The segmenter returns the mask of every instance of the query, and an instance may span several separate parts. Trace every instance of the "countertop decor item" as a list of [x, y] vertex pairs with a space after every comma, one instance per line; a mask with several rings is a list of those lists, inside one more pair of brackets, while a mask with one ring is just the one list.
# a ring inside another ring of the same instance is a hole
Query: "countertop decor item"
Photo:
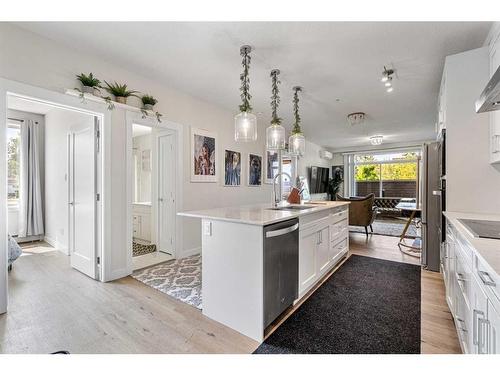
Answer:
[[132, 90], [128, 90], [128, 88], [126, 84], [119, 84], [115, 82], [111, 84], [106, 81], [104, 81], [107, 86], [106, 88], [105, 86], [106, 91], [107, 91], [114, 96], [117, 102], [122, 104], [126, 104], [127, 102], [128, 97], [133, 96], [137, 97], [137, 95], [138, 91]]
[[280, 102], [278, 85], [281, 83], [278, 78], [279, 73], [280, 75], [280, 70], [276, 69], [273, 69], [270, 74], [272, 81], [272, 90], [271, 103], [272, 115], [271, 124], [266, 130], [266, 148], [269, 150], [285, 150], [285, 128], [281, 125], [282, 119], [278, 116], [277, 112]]
[[77, 80], [82, 84], [82, 88], [81, 90], [77, 89], [83, 93], [88, 93], [94, 95], [95, 91], [99, 91], [101, 87], [101, 81], [95, 77], [94, 77], [92, 72], [91, 72], [87, 75], [83, 73], [76, 75]]
[[243, 71], [240, 76], [241, 86], [240, 88], [242, 103], [239, 107], [240, 113], [236, 115], [234, 119], [235, 135], [235, 142], [249, 142], [257, 140], [257, 119], [255, 115], [251, 113], [252, 109], [250, 102], [251, 96], [249, 91], [250, 87], [249, 72], [251, 57], [250, 58], [251, 46], [245, 45], [240, 48], [240, 53], [243, 58], [242, 63], [243, 67]]
[[303, 90], [300, 86], [296, 86], [292, 89], [294, 90], [293, 103], [293, 110], [295, 119], [292, 131], [292, 134], [289, 138], [289, 154], [296, 156], [303, 156], [305, 153], [305, 138], [302, 131], [300, 126], [301, 120], [299, 112], [299, 98], [298, 93]]

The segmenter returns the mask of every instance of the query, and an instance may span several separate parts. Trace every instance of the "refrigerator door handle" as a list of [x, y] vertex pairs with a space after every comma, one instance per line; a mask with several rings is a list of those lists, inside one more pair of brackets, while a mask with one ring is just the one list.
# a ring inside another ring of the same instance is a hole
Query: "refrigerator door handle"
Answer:
[[441, 192], [442, 194], [441, 190], [433, 190], [432, 193], [434, 196], [441, 196]]

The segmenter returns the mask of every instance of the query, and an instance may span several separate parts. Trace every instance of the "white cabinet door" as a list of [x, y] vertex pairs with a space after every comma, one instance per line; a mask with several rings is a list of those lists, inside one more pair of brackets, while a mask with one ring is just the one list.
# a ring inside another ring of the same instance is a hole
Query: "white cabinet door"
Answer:
[[488, 337], [487, 352], [490, 354], [500, 354], [500, 314], [493, 306], [489, 300], [488, 303], [488, 324], [489, 328], [488, 333]]
[[299, 250], [299, 296], [301, 296], [310, 286], [314, 284], [317, 279], [317, 251], [316, 251], [319, 241], [319, 233], [315, 231], [310, 231], [306, 230], [304, 231], [300, 231]]
[[317, 274], [322, 275], [327, 271], [330, 264], [331, 257], [330, 254], [329, 228], [328, 226], [327, 226], [318, 231], [319, 238], [317, 248]]
[[454, 239], [450, 239], [447, 243], [447, 253], [445, 261], [446, 267], [447, 272], [445, 274], [446, 278], [445, 282], [446, 286], [446, 297], [451, 313], [453, 314], [455, 313], [454, 306], [455, 301], [454, 296], [455, 282], [454, 284], [455, 262], [455, 245]]

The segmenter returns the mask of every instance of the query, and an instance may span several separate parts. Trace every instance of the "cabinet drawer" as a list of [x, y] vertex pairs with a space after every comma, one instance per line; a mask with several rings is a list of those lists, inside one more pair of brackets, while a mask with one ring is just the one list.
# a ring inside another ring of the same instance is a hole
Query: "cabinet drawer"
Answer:
[[455, 323], [459, 340], [463, 351], [467, 355], [470, 351], [469, 344], [471, 329], [470, 324], [469, 311], [466, 306], [465, 302], [462, 298], [461, 294], [457, 294], [455, 304]]
[[331, 245], [332, 251], [332, 258], [333, 258], [337, 257], [335, 256], [346, 251], [348, 246], [347, 243], [348, 242], [347, 238], [345, 238], [336, 243], [332, 243]]
[[338, 210], [340, 209], [334, 209], [330, 214], [330, 222], [333, 224], [343, 220], [347, 219], [348, 215], [348, 210], [346, 209]]
[[464, 260], [463, 255], [460, 251], [457, 251], [455, 259], [455, 270], [454, 277], [456, 281], [456, 285], [457, 287], [456, 292], [461, 294], [466, 305], [466, 309], [470, 311], [470, 299], [471, 277], [471, 268], [465, 264]]
[[343, 220], [339, 222], [334, 224], [330, 224], [330, 241], [335, 241], [342, 238], [347, 236], [348, 232], [348, 224], [347, 220]]
[[461, 252], [463, 256], [465, 262], [469, 268], [472, 268], [473, 255], [473, 251], [471, 247], [464, 238], [460, 235], [458, 235], [455, 242], [456, 246], [455, 251], [457, 254]]
[[485, 291], [489, 298], [492, 299], [495, 304], [500, 306], [500, 277], [495, 273], [483, 264], [481, 260], [476, 256], [474, 260], [474, 264], [473, 271], [477, 278], [481, 286]]

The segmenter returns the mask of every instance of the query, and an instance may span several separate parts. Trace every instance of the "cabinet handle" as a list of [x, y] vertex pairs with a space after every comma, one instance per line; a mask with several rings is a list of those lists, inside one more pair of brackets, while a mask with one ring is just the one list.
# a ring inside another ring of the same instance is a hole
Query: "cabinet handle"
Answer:
[[462, 282], [466, 282], [467, 280], [465, 279], [463, 274], [456, 272], [456, 275], [457, 281]]
[[484, 317], [484, 312], [476, 309], [473, 309], [473, 343], [474, 345], [478, 345], [478, 335], [479, 323], [479, 319], [478, 315], [480, 315]]
[[[495, 281], [492, 278], [489, 274], [489, 273], [484, 271], [478, 270], [478, 275], [481, 280], [485, 285], [495, 287], [496, 285]], [[490, 280], [486, 280], [487, 277]]]
[[460, 328], [463, 332], [467, 332], [467, 329], [463, 327], [465, 327], [465, 321], [461, 318], [457, 317], [457, 321], [459, 322], [461, 327]]
[[[478, 321], [479, 332], [478, 339], [478, 354], [487, 354], [489, 345], [488, 341], [489, 335], [489, 327], [490, 323], [488, 319], [479, 318]], [[486, 335], [483, 334], [483, 324], [484, 326]], [[487, 349], [484, 352], [483, 349]]]

